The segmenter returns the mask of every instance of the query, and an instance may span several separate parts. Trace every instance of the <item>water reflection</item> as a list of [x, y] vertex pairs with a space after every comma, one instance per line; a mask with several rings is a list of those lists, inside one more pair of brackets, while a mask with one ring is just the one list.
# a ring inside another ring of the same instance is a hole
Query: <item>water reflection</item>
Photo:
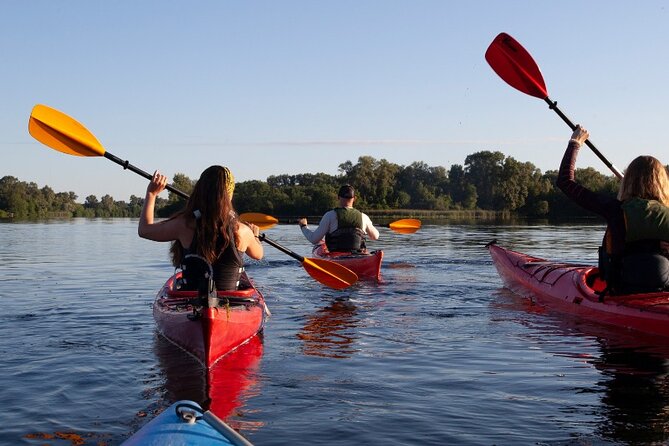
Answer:
[[[517, 318], [520, 323], [539, 332], [534, 338], [543, 349], [555, 355], [572, 357], [589, 364], [600, 372], [601, 378], [597, 383], [596, 393], [601, 393], [599, 413], [601, 419], [595, 431], [601, 438], [626, 444], [667, 444], [669, 440], [669, 347], [665, 339], [582, 320], [571, 316], [553, 313], [543, 307], [529, 303], [528, 299], [521, 298], [507, 290], [501, 290], [495, 294], [494, 307], [506, 311], [515, 311], [542, 318], [544, 323], [540, 325], [535, 318], [530, 322], [524, 317]], [[564, 343], [558, 340], [560, 347], [555, 347], [555, 335], [565, 337]], [[585, 352], [590, 346], [595, 347], [596, 354]]]
[[356, 329], [360, 322], [356, 305], [347, 298], [336, 298], [331, 304], [319, 310], [314, 314], [308, 317], [305, 324], [297, 336], [303, 343], [302, 350], [305, 355], [335, 358], [346, 358], [351, 356], [356, 352], [355, 343], [358, 338]]
[[247, 430], [255, 430], [263, 425], [239, 419], [245, 415], [244, 407], [245, 401], [259, 393], [258, 369], [263, 352], [263, 342], [262, 335], [255, 336], [248, 342], [218, 361], [216, 365], [207, 372], [201, 364], [161, 336], [156, 333], [154, 348], [161, 369], [165, 379], [164, 384], [165, 399], [169, 402], [185, 399], [196, 401], [205, 409], [209, 409], [236, 429]]
[[601, 384], [605, 390], [602, 400], [605, 421], [598, 427], [598, 432], [602, 437], [631, 444], [665, 444], [669, 439], [669, 385], [667, 361], [669, 354], [665, 351], [646, 350], [647, 346], [629, 346], [611, 345], [608, 339], [598, 339], [602, 356], [593, 360], [592, 364], [602, 372], [603, 378]]

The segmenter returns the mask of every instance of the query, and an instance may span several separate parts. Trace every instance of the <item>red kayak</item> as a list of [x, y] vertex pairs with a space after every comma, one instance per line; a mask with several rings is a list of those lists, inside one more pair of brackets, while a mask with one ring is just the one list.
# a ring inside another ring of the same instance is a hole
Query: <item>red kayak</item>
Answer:
[[662, 292], [628, 295], [600, 296], [606, 285], [599, 276], [598, 268], [593, 266], [554, 262], [513, 251], [498, 246], [494, 242], [487, 245], [495, 266], [506, 287], [516, 293], [549, 308], [570, 313], [589, 320], [661, 336], [669, 336], [669, 292]]
[[313, 248], [313, 256], [338, 263], [354, 272], [361, 278], [380, 280], [380, 270], [383, 257], [383, 251], [379, 250], [370, 252], [366, 251], [361, 253], [341, 252], [329, 252], [325, 244], [322, 242]]
[[187, 352], [207, 368], [214, 366], [219, 359], [248, 341], [263, 329], [266, 309], [263, 296], [253, 285], [244, 273], [240, 289], [236, 291], [217, 292], [217, 297], [198, 299], [197, 291], [177, 291], [173, 289], [175, 281], [181, 273], [170, 278], [157, 294], [153, 307], [153, 314], [160, 334]]

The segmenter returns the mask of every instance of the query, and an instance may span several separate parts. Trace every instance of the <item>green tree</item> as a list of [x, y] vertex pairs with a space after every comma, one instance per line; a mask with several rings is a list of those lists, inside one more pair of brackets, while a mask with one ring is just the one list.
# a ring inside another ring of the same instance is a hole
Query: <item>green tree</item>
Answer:
[[531, 163], [527, 162], [523, 163], [517, 161], [511, 157], [507, 157], [504, 161], [501, 181], [498, 192], [503, 204], [501, 209], [514, 211], [526, 206], [529, 197], [536, 198], [547, 191], [549, 187], [547, 183], [542, 177], [540, 170]]
[[478, 200], [478, 196], [476, 187], [471, 184], [465, 184], [463, 198], [461, 202], [463, 209], [471, 210], [476, 209]]
[[465, 160], [465, 177], [468, 183], [475, 186], [478, 197], [478, 206], [484, 209], [493, 209], [491, 210], [503, 209], [504, 203], [500, 196], [500, 186], [502, 181], [504, 156], [501, 152], [481, 151], [467, 156]]
[[449, 192], [449, 184], [448, 175], [446, 169], [440, 166], [436, 167], [431, 167], [423, 162], [415, 162], [410, 165], [402, 168], [397, 175], [396, 185], [397, 189], [405, 192], [410, 198], [409, 206], [412, 208], [441, 210], [449, 208], [452, 202]]
[[116, 210], [114, 199], [110, 195], [106, 194], [101, 198], [100, 203], [97, 209], [96, 216], [103, 217], [113, 217]]
[[[257, 180], [236, 183], [235, 191], [233, 198], [233, 204], [239, 213], [250, 212], [260, 212], [270, 214], [274, 214], [278, 208], [276, 202], [278, 197], [281, 202], [288, 202], [287, 198], [281, 190], [272, 188], [265, 182]], [[280, 199], [285, 197], [285, 200]]]
[[96, 196], [94, 195], [91, 195], [87, 196], [84, 203], [84, 207], [87, 208], [95, 209], [99, 206], [99, 202]]
[[458, 164], [453, 164], [450, 168], [448, 173], [449, 185], [449, 193], [452, 198], [455, 205], [465, 209], [474, 209], [476, 206], [476, 199], [475, 197], [472, 205], [471, 200], [472, 194], [476, 196], [476, 188], [467, 182], [463, 166]]
[[128, 206], [129, 215], [134, 217], [139, 216], [144, 203], [144, 199], [131, 194]]
[[[172, 186], [188, 195], [192, 193], [196, 180], [191, 180], [187, 175], [180, 173], [176, 173], [173, 177], [172, 182]], [[185, 204], [185, 199], [176, 194], [172, 192], [168, 192], [168, 201], [170, 204], [176, 202], [182, 203], [182, 205]]]
[[[173, 215], [185, 207], [186, 203], [186, 199], [170, 191], [167, 200], [163, 201], [159, 197], [156, 202], [156, 212], [159, 217], [168, 217]], [[192, 193], [196, 180], [191, 180], [187, 175], [180, 173], [176, 173], [172, 179], [171, 185], [175, 188], [183, 192], [188, 195]]]
[[378, 160], [369, 156], [361, 156], [355, 165], [348, 161], [339, 165], [339, 170], [344, 174], [342, 180], [347, 183], [353, 185], [356, 190], [357, 200], [357, 207], [370, 208], [387, 209], [394, 200], [396, 176], [400, 169], [399, 165], [391, 163], [384, 159]]

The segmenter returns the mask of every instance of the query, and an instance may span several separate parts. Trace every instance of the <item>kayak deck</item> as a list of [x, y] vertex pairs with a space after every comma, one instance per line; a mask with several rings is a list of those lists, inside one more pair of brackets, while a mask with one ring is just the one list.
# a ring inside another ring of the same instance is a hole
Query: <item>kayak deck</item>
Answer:
[[209, 411], [204, 411], [197, 403], [187, 400], [181, 400], [173, 404], [144, 426], [131, 437], [121, 444], [124, 446], [180, 446], [184, 445], [203, 446], [210, 445], [214, 446], [221, 445], [252, 446], [250, 442]]
[[316, 257], [339, 263], [357, 274], [359, 278], [372, 279], [380, 282], [381, 274], [381, 265], [384, 254], [382, 250], [372, 251], [366, 251], [361, 253], [341, 252], [329, 252], [325, 244], [321, 242], [313, 248], [313, 255]]
[[611, 295], [603, 294], [607, 284], [600, 278], [598, 268], [594, 266], [549, 261], [503, 248], [495, 244], [489, 244], [488, 248], [494, 264], [506, 287], [515, 293], [547, 307], [579, 316], [597, 322], [669, 337], [669, 292], [661, 292], [627, 295]]

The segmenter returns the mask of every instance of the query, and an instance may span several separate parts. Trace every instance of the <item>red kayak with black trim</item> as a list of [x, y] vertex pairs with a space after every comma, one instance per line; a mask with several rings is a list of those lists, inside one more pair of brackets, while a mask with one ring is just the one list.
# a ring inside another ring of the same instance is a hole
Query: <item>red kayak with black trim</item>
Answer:
[[174, 285], [181, 272], [169, 278], [157, 295], [153, 305], [153, 313], [159, 333], [167, 339], [187, 352], [207, 368], [214, 366], [217, 361], [258, 334], [264, 328], [266, 308], [263, 296], [255, 287], [245, 273], [240, 282], [240, 289], [235, 291], [218, 291], [215, 296], [199, 298], [196, 291], [179, 291], [174, 289]]
[[669, 292], [660, 292], [626, 295], [613, 295], [603, 294], [607, 284], [600, 277], [598, 268], [594, 266], [555, 262], [531, 256], [500, 247], [493, 242], [487, 246], [495, 266], [506, 288], [543, 306], [563, 312], [570, 313], [589, 320], [622, 328], [669, 337]]
[[373, 251], [364, 251], [360, 253], [342, 252], [329, 252], [324, 242], [322, 242], [317, 245], [315, 245], [312, 252], [315, 257], [331, 261], [338, 263], [356, 273], [359, 278], [373, 279], [379, 281], [381, 265], [383, 258], [383, 251], [379, 250]]

